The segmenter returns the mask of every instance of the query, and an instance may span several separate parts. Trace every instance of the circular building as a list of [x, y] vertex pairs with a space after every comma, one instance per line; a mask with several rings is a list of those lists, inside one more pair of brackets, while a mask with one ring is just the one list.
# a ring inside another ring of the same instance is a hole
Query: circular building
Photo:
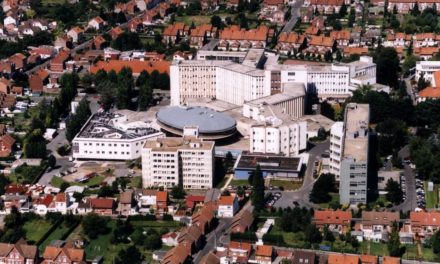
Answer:
[[235, 134], [236, 130], [236, 121], [232, 118], [224, 114], [208, 108], [202, 107], [185, 107], [175, 106], [166, 108], [157, 112], [156, 115], [157, 122], [164, 131], [177, 135], [193, 135], [203, 139], [212, 140], [218, 140], [227, 138]]

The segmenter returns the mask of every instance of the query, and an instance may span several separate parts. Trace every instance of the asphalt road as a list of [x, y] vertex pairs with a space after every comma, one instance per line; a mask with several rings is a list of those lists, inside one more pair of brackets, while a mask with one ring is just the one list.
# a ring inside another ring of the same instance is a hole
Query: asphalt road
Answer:
[[412, 88], [411, 82], [410, 81], [412, 77], [413, 79], [414, 75], [411, 76], [408, 76], [410, 77], [404, 79], [405, 81], [406, 87], [406, 91], [407, 93], [410, 97], [413, 103], [413, 105], [416, 105], [416, 101], [415, 94]]
[[298, 21], [300, 17], [300, 8], [303, 4], [303, 0], [297, 0], [291, 7], [291, 16], [290, 20], [286, 23], [282, 31], [287, 33], [291, 32], [293, 28]]
[[[412, 211], [417, 207], [416, 195], [415, 180], [415, 170], [411, 169], [409, 165], [405, 164], [404, 167], [404, 172], [406, 188], [406, 198], [404, 202], [398, 205], [391, 208], [393, 210], [399, 211], [402, 210], [403, 212]], [[409, 150], [408, 146], [403, 147], [400, 152], [399, 150], [399, 157], [402, 159], [409, 157]]]
[[295, 201], [301, 206], [310, 207], [314, 207], [318, 206], [309, 201], [309, 195], [313, 187], [314, 182], [317, 180], [313, 178], [313, 172], [315, 168], [315, 162], [325, 151], [329, 149], [329, 142], [328, 140], [325, 142], [316, 144], [314, 147], [309, 150], [309, 158], [303, 181], [303, 186], [299, 189], [295, 191], [283, 191], [281, 197], [273, 206], [277, 208], [281, 207], [282, 208], [293, 207]]

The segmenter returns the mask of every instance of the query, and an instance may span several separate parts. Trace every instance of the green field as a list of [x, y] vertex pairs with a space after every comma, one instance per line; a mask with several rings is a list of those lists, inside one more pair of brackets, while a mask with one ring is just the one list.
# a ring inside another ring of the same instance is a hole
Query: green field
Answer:
[[37, 220], [33, 220], [26, 222], [23, 226], [23, 227], [26, 233], [26, 239], [29, 240], [36, 242], [38, 241], [48, 232], [52, 225], [50, 222], [42, 219], [35, 219]]
[[54, 240], [59, 240], [63, 238], [69, 230], [69, 227], [67, 227], [62, 223], [46, 238], [47, 239], [43, 241], [39, 247], [40, 252], [42, 252], [48, 244], [49, 244]]
[[231, 179], [230, 185], [233, 186], [240, 186], [247, 185], [245, 186], [249, 185], [249, 184], [248, 180], [239, 180], [233, 179], [232, 181]]
[[272, 180], [271, 178], [270, 183], [270, 185], [284, 188], [284, 190], [296, 190], [302, 187], [303, 183], [302, 181], [294, 181], [276, 180]]
[[[70, 185], [85, 186], [89, 186], [87, 187], [99, 185], [105, 178], [104, 176], [95, 176], [90, 180], [86, 182], [80, 182], [82, 183], [77, 182], [69, 183]], [[63, 182], [67, 182], [61, 177], [53, 177], [51, 181], [51, 185], [55, 187], [59, 188]]]
[[326, 203], [317, 204], [322, 208], [329, 208], [330, 204], [335, 203], [339, 203], [339, 194], [337, 193], [330, 193], [330, 195], [332, 198], [330, 202]]
[[115, 227], [116, 222], [114, 221], [109, 221], [107, 225], [108, 225], [109, 229], [110, 229], [108, 233], [104, 235], [100, 235], [95, 239], [88, 242], [85, 247], [85, 251], [87, 259], [92, 259], [100, 255], [105, 256], [103, 257], [107, 259], [107, 254], [111, 253], [112, 250], [108, 249], [111, 244], [111, 242], [112, 232]]
[[186, 24], [186, 25], [190, 25], [194, 22], [195, 25], [208, 24], [209, 24], [211, 20], [211, 16], [206, 16], [201, 15], [197, 16], [183, 16], [177, 17], [175, 18], [176, 22], [182, 22]]

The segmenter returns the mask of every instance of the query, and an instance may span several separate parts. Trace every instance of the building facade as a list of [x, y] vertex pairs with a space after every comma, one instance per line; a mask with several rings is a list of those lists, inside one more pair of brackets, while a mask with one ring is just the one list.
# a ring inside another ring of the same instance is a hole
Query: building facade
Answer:
[[214, 164], [214, 142], [205, 141], [195, 138], [158, 138], [157, 140], [147, 141], [142, 151], [142, 175], [143, 187], [159, 186], [170, 187], [181, 185], [186, 189], [209, 189], [213, 187]]
[[355, 205], [361, 203], [366, 205], [367, 199], [368, 158], [369, 144], [369, 119], [370, 115], [369, 110], [369, 105], [363, 104], [349, 103], [346, 108], [344, 124], [344, 134], [342, 152], [341, 151], [342, 158], [340, 166], [340, 184], [339, 191], [341, 204], [346, 204]]

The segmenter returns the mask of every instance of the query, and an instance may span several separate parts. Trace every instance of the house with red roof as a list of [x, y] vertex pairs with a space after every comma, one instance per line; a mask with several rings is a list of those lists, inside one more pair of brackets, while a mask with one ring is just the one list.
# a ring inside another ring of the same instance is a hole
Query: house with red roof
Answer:
[[42, 264], [52, 264], [56, 263], [77, 264], [82, 263], [85, 259], [84, 249], [75, 248], [75, 246], [70, 242], [66, 243], [62, 243], [59, 245], [50, 245], [46, 247], [43, 253], [43, 259]]
[[161, 60], [162, 61], [147, 61], [133, 60], [129, 61], [121, 60], [111, 60], [107, 61], [99, 61], [94, 65], [90, 68], [90, 72], [94, 74], [101, 69], [107, 72], [113, 70], [118, 73], [125, 67], [131, 68], [134, 77], [139, 76], [141, 72], [145, 70], [149, 73], [152, 73], [155, 69], [160, 73], [169, 73], [170, 66], [170, 62]]
[[109, 31], [109, 34], [113, 40], [115, 39], [125, 31], [120, 27], [118, 26], [113, 28]]
[[384, 46], [391, 47], [409, 47], [412, 41], [412, 35], [403, 33], [404, 32], [397, 32], [395, 33], [387, 34], [386, 40], [384, 42]]
[[0, 243], [0, 263], [15, 263], [36, 264], [38, 260], [38, 251], [36, 245], [28, 245], [25, 240], [21, 239], [14, 244]]
[[59, 73], [63, 73], [64, 72], [66, 63], [70, 56], [70, 53], [67, 51], [63, 50], [59, 52], [57, 56], [50, 61], [50, 70], [53, 72]]
[[233, 263], [237, 262], [238, 259], [242, 259], [246, 260], [246, 264], [252, 252], [252, 245], [248, 243], [234, 241], [230, 241], [230, 242], [228, 246], [228, 257], [231, 258]]
[[165, 191], [158, 191], [156, 194], [156, 207], [157, 213], [162, 214], [166, 212], [167, 212], [168, 200], [168, 193]]
[[105, 21], [99, 16], [96, 17], [92, 19], [88, 22], [88, 27], [91, 28], [96, 29], [94, 30], [99, 30], [105, 26]]
[[266, 20], [267, 20], [273, 23], [280, 24], [284, 23], [285, 14], [284, 9], [284, 1], [282, 0], [264, 0], [263, 2], [263, 6], [260, 12], [259, 19]]
[[[406, 0], [389, 0], [388, 3], [388, 10], [389, 12], [393, 12], [394, 8], [396, 7], [397, 12], [400, 14], [406, 14], [413, 10], [414, 6], [416, 2], [418, 3], [418, 7], [421, 12], [427, 8], [433, 8], [435, 3], [439, 3], [435, 0], [422, 0], [418, 1]], [[372, 0], [371, 3], [376, 6], [380, 7], [384, 7], [386, 1], [384, 0]]]
[[54, 196], [50, 194], [45, 194], [44, 196], [34, 200], [33, 202], [34, 212], [37, 214], [42, 215], [46, 215], [48, 211], [48, 209], [53, 200]]
[[113, 199], [109, 198], [94, 198], [90, 199], [90, 205], [93, 212], [104, 216], [109, 216], [115, 213], [115, 202]]
[[32, 93], [42, 93], [44, 89], [44, 86], [47, 85], [49, 77], [49, 73], [45, 70], [43, 69], [41, 69], [36, 72], [32, 74], [28, 77], [29, 87], [31, 89]]
[[353, 255], [334, 253], [330, 253], [328, 256], [327, 264], [359, 264], [359, 262], [360, 260], [358, 255]]
[[179, 235], [179, 233], [175, 232], [170, 232], [163, 235], [162, 235], [161, 239], [163, 244], [167, 246], [176, 246], [178, 245], [178, 241], [177, 239]]
[[[315, 10], [316, 10], [321, 14], [334, 14], [339, 13], [341, 7], [344, 2], [344, 0], [306, 0], [303, 5], [307, 7], [310, 6]], [[346, 4], [350, 4], [349, 0]]]
[[234, 216], [239, 209], [238, 201], [237, 196], [221, 196], [218, 202], [218, 206], [217, 215], [221, 218], [226, 217], [230, 218]]
[[350, 31], [346, 30], [342, 30], [340, 31], [331, 31], [330, 33], [330, 37], [334, 39], [337, 43], [338, 47], [346, 47], [349, 45], [351, 37], [351, 35]]
[[8, 60], [13, 66], [15, 70], [23, 70], [27, 65], [27, 56], [21, 53], [16, 53], [8, 58]]
[[82, 36], [83, 36], [84, 30], [77, 26], [76, 26], [72, 28], [67, 32], [67, 36], [71, 38], [73, 42], [73, 43], [77, 43]]
[[199, 210], [192, 215], [191, 221], [191, 225], [193, 226], [197, 226], [203, 234], [204, 234], [208, 233], [211, 229], [213, 220], [214, 220], [215, 215], [214, 210], [216, 209], [211, 206], [204, 206]]
[[332, 51], [332, 49], [336, 43], [334, 38], [330, 37], [320, 36], [311, 36], [310, 40], [308, 44], [308, 49], [307, 47], [306, 52], [308, 52], [316, 54], [324, 54], [328, 51]]
[[182, 22], [177, 22], [173, 24], [166, 27], [162, 33], [163, 37], [162, 41], [166, 44], [170, 43], [174, 44], [179, 42], [184, 36], [188, 35], [189, 31], [189, 26], [186, 25]]
[[183, 264], [187, 263], [189, 255], [184, 245], [179, 244], [168, 251], [167, 252], [161, 262], [163, 264]]
[[329, 210], [315, 210], [314, 213], [313, 223], [321, 230], [326, 226], [332, 231], [337, 232], [341, 234], [346, 233], [350, 228], [352, 217], [352, 212], [348, 211], [336, 210], [337, 211]]
[[273, 31], [269, 29], [266, 25], [260, 25], [258, 28], [254, 29], [247, 30], [236, 25], [223, 29], [220, 33], [219, 36], [220, 41], [218, 47], [219, 50], [245, 51], [246, 51], [252, 48], [257, 48], [261, 49], [266, 47], [267, 41]]
[[426, 212], [423, 211], [419, 212], [410, 212], [410, 229], [414, 236], [419, 237], [423, 240], [428, 239], [440, 228], [440, 212], [434, 211]]
[[440, 36], [438, 36], [434, 33], [420, 33], [413, 35], [413, 44], [415, 48], [424, 47], [433, 47], [438, 45], [438, 41], [440, 37]]
[[16, 141], [11, 135], [7, 134], [6, 134], [0, 137], [0, 157], [6, 157], [10, 156], [13, 151], [14, 146]]
[[419, 57], [424, 60], [428, 60], [432, 58], [434, 55], [440, 51], [440, 47], [434, 46], [436, 47], [424, 47], [414, 48], [413, 53], [415, 55]]
[[212, 26], [211, 24], [204, 24], [202, 25], [196, 26], [195, 28], [190, 30], [190, 47], [201, 48], [208, 40], [217, 35], [217, 28]]
[[256, 263], [261, 264], [271, 264], [274, 258], [274, 252], [275, 254], [273, 247], [269, 245], [258, 245], [256, 246], [255, 255], [255, 259]]
[[295, 49], [297, 51], [304, 42], [305, 38], [306, 39], [304, 35], [300, 35], [295, 32], [285, 33], [287, 32], [281, 32], [279, 36], [278, 41], [276, 48], [277, 51], [281, 53], [286, 54], [290, 52], [293, 53]]
[[1, 77], [0, 80], [0, 92], [5, 94], [9, 94], [11, 89], [12, 84], [10, 80], [3, 77]]
[[401, 259], [397, 257], [384, 256], [382, 259], [382, 264], [401, 264]]
[[61, 193], [56, 194], [53, 199], [51, 203], [48, 208], [49, 212], [58, 212], [62, 214], [66, 214], [67, 212], [68, 205], [68, 201], [65, 193], [59, 192]]
[[203, 205], [205, 197], [205, 196], [188, 195], [185, 200], [186, 202], [186, 207], [188, 211], [192, 212], [196, 206], [201, 205]]
[[203, 240], [203, 234], [199, 228], [198, 226], [192, 225], [193, 226], [186, 227], [182, 230], [178, 237], [178, 244], [184, 246], [188, 255], [192, 255], [193, 254], [201, 247]]

